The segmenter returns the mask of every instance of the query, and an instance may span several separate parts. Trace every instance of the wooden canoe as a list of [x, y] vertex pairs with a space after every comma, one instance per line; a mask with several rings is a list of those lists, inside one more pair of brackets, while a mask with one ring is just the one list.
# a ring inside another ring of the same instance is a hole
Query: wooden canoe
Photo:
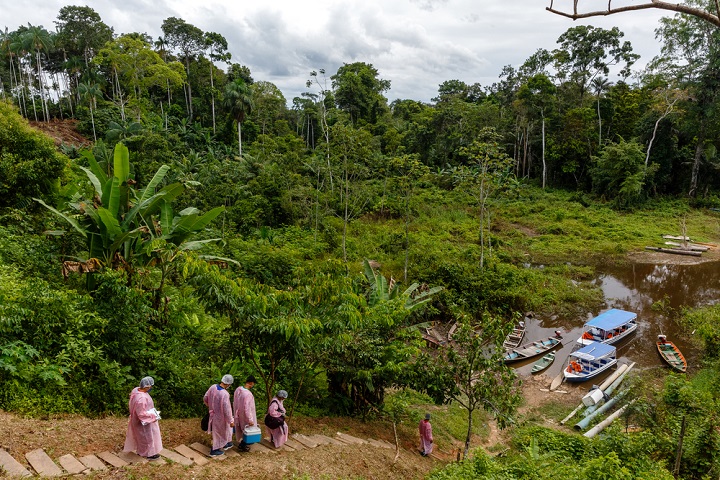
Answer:
[[554, 361], [555, 357], [555, 352], [550, 352], [544, 356], [537, 362], [533, 366], [531, 372], [533, 374], [541, 372], [548, 368]]
[[512, 349], [518, 347], [522, 341], [525, 335], [526, 327], [524, 322], [520, 322], [519, 325], [514, 328], [512, 332], [509, 333], [503, 343], [503, 347], [506, 349]]
[[660, 340], [656, 342], [657, 350], [663, 361], [675, 370], [684, 373], [687, 369], [687, 361], [676, 345], [668, 340]]
[[525, 344], [515, 349], [509, 350], [504, 359], [504, 363], [513, 363], [529, 359], [546, 353], [561, 345], [562, 345], [559, 339], [555, 337], [549, 337], [545, 339]]

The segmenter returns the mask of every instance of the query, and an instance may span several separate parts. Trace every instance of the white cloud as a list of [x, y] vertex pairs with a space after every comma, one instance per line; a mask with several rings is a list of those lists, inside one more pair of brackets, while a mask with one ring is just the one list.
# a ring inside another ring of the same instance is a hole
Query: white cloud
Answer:
[[[118, 33], [137, 31], [159, 37], [162, 22], [166, 17], [177, 16], [205, 31], [218, 32], [226, 37], [234, 60], [249, 66], [255, 79], [274, 82], [289, 100], [303, 92], [310, 71], [325, 68], [329, 77], [344, 63], [359, 61], [374, 64], [383, 79], [391, 80], [390, 98], [410, 98], [427, 101], [436, 95], [438, 85], [448, 79], [458, 79], [487, 86], [496, 81], [503, 65], [509, 64], [517, 66], [539, 48], [555, 49], [557, 38], [567, 29], [578, 24], [590, 24], [605, 28], [618, 26], [642, 57], [637, 66], [644, 66], [660, 49], [653, 35], [661, 12], [651, 10], [591, 19], [585, 22], [574, 22], [545, 11], [546, 3], [536, 0], [396, 0], [392, 2], [381, 0], [307, 0], [303, 2], [276, 0], [265, 2], [228, 2], [224, 0], [127, 0], [120, 2], [105, 0], [88, 0], [87, 4], [98, 12], [104, 21]], [[4, 1], [1, 29], [6, 25], [12, 30], [23, 23], [41, 24], [51, 30], [64, 0], [27, 0], [23, 2]]]

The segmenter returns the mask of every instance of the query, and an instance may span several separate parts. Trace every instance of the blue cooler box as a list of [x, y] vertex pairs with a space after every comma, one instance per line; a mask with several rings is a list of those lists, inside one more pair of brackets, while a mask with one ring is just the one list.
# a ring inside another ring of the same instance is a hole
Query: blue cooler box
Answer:
[[257, 443], [261, 441], [261, 429], [256, 426], [246, 426], [243, 431], [243, 441], [247, 444], [252, 444]]

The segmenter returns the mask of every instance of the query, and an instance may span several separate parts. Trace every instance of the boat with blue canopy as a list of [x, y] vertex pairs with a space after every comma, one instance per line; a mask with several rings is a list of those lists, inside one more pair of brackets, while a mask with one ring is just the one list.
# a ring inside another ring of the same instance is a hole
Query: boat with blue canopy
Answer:
[[616, 349], [614, 346], [598, 342], [594, 342], [572, 353], [568, 357], [568, 363], [562, 372], [567, 382], [582, 382], [591, 379], [608, 370], [617, 364]]
[[637, 313], [617, 309], [611, 309], [585, 323], [583, 327], [583, 332], [577, 342], [583, 345], [588, 345], [594, 342], [598, 342], [608, 344], [613, 344], [625, 338], [637, 329]]

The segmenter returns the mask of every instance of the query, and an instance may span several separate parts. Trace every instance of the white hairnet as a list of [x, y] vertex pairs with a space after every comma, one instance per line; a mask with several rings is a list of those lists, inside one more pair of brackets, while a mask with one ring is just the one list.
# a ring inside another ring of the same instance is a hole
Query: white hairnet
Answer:
[[154, 384], [154, 380], [151, 376], [147, 376], [141, 379], [139, 387], [143, 388], [155, 385]]
[[280, 398], [284, 399], [288, 398], [288, 393], [284, 390], [279, 390], [277, 393], [277, 397]]
[[229, 374], [225, 374], [222, 378], [221, 382], [225, 384], [230, 385], [234, 382], [234, 380], [233, 376]]

